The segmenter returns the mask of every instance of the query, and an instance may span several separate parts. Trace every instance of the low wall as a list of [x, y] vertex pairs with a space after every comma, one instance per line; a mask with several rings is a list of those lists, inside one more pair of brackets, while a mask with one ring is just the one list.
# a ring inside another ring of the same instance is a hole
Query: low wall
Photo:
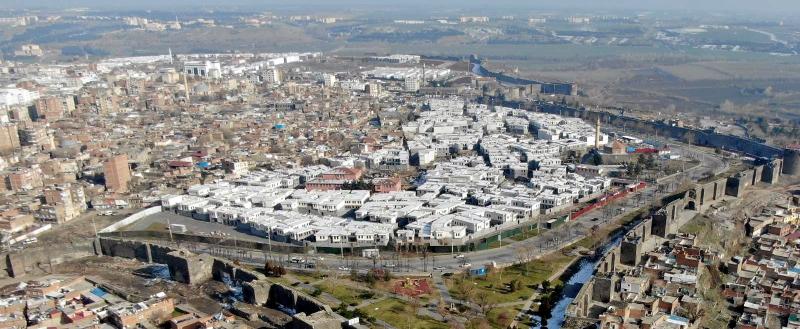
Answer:
[[45, 225], [40, 227], [32, 231], [12, 239], [7, 242], [10, 244], [14, 244], [21, 241], [25, 240], [29, 238], [37, 236], [42, 233], [51, 229], [52, 228], [52, 224], [47, 224]]
[[121, 228], [131, 224], [145, 217], [161, 212], [162, 209], [161, 206], [154, 206], [156, 207], [147, 208], [129, 216], [128, 217], [105, 228], [98, 233], [106, 233], [113, 232]]
[[302, 253], [306, 250], [304, 246], [294, 245], [276, 242], [270, 243], [272, 244], [243, 240], [235, 240], [231, 238], [202, 236], [189, 234], [175, 233], [173, 232], [171, 236], [169, 232], [155, 231], [119, 231], [115, 232], [109, 232], [98, 234], [102, 237], [121, 239], [134, 239], [151, 240], [168, 241], [171, 239], [177, 242], [196, 243], [260, 250], [266, 251], [270, 249], [275, 252], [290, 253]]

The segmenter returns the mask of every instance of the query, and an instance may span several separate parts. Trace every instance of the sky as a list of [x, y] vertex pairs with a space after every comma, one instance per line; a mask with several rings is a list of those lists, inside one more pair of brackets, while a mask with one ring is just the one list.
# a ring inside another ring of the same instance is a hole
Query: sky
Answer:
[[91, 9], [154, 10], [170, 10], [195, 8], [203, 9], [273, 10], [346, 11], [350, 9], [359, 10], [410, 11], [430, 10], [443, 11], [457, 10], [470, 11], [492, 10], [490, 11], [515, 10], [556, 10], [560, 9], [581, 10], [634, 10], [639, 11], [646, 10], [663, 11], [667, 10], [746, 13], [773, 13], [785, 15], [800, 15], [800, 0], [547, 0], [417, 0], [238, 0], [0, 0], [0, 8], [24, 9], [39, 8], [48, 8], [59, 9], [75, 7], [87, 7]]

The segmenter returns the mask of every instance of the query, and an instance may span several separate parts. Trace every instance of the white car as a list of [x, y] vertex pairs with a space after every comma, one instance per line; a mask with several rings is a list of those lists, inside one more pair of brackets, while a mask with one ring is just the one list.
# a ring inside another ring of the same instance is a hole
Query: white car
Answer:
[[440, 266], [438, 267], [434, 267], [434, 270], [441, 271], [443, 271], [447, 269], [446, 267]]
[[463, 254], [459, 254], [455, 256], [455, 258], [459, 258], [460, 259], [465, 257], [465, 255]]
[[463, 267], [461, 268], [466, 268], [471, 267], [471, 264], [469, 263], [465, 263], [459, 266]]
[[341, 266], [337, 268], [341, 271], [350, 271], [350, 268], [345, 266]]

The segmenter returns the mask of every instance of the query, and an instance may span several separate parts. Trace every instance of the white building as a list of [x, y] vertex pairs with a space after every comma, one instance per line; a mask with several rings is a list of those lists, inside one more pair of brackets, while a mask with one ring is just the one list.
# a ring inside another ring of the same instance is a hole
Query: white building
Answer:
[[264, 71], [264, 81], [269, 84], [274, 85], [280, 85], [283, 79], [282, 72], [276, 68], [268, 68], [268, 69]]
[[337, 82], [337, 79], [335, 74], [327, 74], [327, 73], [323, 75], [323, 82], [325, 87], [331, 88], [335, 86]]
[[4, 88], [0, 90], [0, 106], [26, 105], [30, 103], [39, 98], [39, 93], [35, 91], [30, 91], [26, 89], [18, 88]]
[[191, 76], [201, 77], [220, 78], [222, 73], [221, 63], [218, 61], [207, 61], [188, 61], [184, 62], [184, 73]]
[[405, 79], [404, 83], [404, 87], [405, 91], [410, 92], [417, 92], [420, 88], [420, 82], [418, 79], [411, 77]]

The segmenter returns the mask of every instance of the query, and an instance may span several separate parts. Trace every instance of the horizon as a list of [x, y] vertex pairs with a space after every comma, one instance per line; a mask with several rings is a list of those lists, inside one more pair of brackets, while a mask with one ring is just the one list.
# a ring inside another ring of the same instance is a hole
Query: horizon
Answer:
[[99, 0], [72, 0], [68, 1], [48, 0], [30, 0], [23, 2], [0, 3], [0, 9], [9, 10], [61, 10], [77, 8], [84, 8], [95, 11], [121, 10], [126, 11], [150, 10], [155, 11], [167, 10], [172, 11], [194, 7], [197, 11], [218, 10], [244, 11], [248, 10], [279, 11], [335, 11], [348, 12], [364, 10], [401, 13], [405, 11], [416, 13], [421, 9], [428, 9], [432, 14], [444, 11], [464, 13], [478, 11], [485, 13], [519, 12], [520, 10], [595, 11], [622, 12], [644, 12], [648, 11], [671, 12], [738, 14], [751, 16], [755, 14], [763, 15], [792, 16], [800, 13], [800, 3], [788, 0], [766, 0], [758, 2], [739, 0], [702, 0], [698, 1], [682, 0], [669, 1], [665, 0], [656, 0], [644, 2], [635, 0], [622, 0], [609, 3], [586, 0], [564, 0], [557, 3], [543, 1], [531, 2], [522, 2], [507, 0], [492, 1], [482, 0], [459, 1], [453, 0], [441, 0], [433, 3], [419, 0], [411, 0], [400, 3], [387, 3], [375, 0], [340, 0], [336, 1], [314, 0], [303, 0], [290, 3], [274, 0], [259, 1], [255, 0], [232, 0], [228, 1], [210, 0], [175, 0], [167, 2], [152, 0], [144, 0], [135, 2], [115, 3]]

